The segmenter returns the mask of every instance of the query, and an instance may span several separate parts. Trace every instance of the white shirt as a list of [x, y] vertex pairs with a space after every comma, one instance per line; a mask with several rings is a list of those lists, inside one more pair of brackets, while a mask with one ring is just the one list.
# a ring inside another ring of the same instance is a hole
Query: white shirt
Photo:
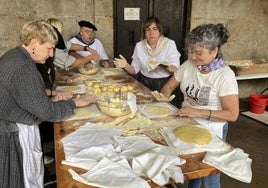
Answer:
[[[191, 61], [192, 60], [188, 60], [182, 64], [178, 70], [174, 74], [177, 81], [180, 82], [180, 88], [184, 95], [184, 101], [182, 106], [188, 106], [193, 108], [202, 109], [221, 110], [222, 108], [220, 100], [220, 97], [234, 94], [238, 94], [238, 85], [234, 73], [227, 64], [215, 71], [213, 71], [207, 74], [202, 74], [197, 68], [196, 64]], [[227, 122], [210, 122], [204, 119], [196, 118], [199, 123], [208, 128], [218, 136], [222, 137], [222, 127]]]
[[68, 71], [70, 66], [75, 62], [76, 58], [68, 54], [69, 50], [71, 46], [71, 43], [67, 41], [65, 44], [66, 45], [66, 49], [63, 50], [61, 49], [56, 48], [55, 51], [54, 61], [53, 62], [55, 66]]
[[[165, 69], [160, 67], [158, 67], [152, 71], [148, 71], [147, 66], [148, 61], [150, 57], [142, 43], [142, 41], [141, 41], [136, 44], [133, 55], [132, 56], [133, 59], [131, 64], [134, 68], [137, 74], [139, 71], [145, 76], [151, 78], [163, 78], [167, 77], [171, 75], [172, 74]], [[153, 61], [162, 62], [167, 62], [174, 66], [179, 67], [180, 65], [180, 58], [181, 54], [179, 53], [177, 49], [174, 41], [169, 39], [167, 46], [163, 49], [159, 55], [153, 58]], [[147, 44], [148, 48], [151, 49], [149, 45]]]
[[[107, 60], [109, 59], [104, 49], [103, 45], [100, 40], [99, 40], [95, 38], [95, 42], [93, 44], [89, 45], [89, 47], [97, 51], [100, 56], [102, 60]], [[68, 41], [72, 42], [70, 43], [78, 44], [83, 46], [87, 46], [76, 38], [74, 37]], [[87, 51], [75, 51], [82, 56], [86, 56], [91, 55], [91, 53]]]

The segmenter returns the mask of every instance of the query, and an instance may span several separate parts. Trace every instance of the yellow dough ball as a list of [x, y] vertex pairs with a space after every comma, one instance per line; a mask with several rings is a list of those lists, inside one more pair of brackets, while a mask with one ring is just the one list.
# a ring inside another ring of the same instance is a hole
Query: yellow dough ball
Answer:
[[121, 92], [125, 92], [129, 90], [128, 89], [127, 86], [122, 86], [121, 88]]

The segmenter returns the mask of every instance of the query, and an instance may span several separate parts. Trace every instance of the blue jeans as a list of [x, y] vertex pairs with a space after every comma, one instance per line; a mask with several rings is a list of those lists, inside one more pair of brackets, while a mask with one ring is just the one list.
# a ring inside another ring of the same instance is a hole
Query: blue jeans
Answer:
[[[188, 188], [200, 188], [203, 183], [203, 185], [204, 188], [220, 188], [220, 174], [215, 174], [210, 176], [197, 179], [191, 180], [189, 181]], [[223, 135], [222, 139], [225, 140], [226, 140], [228, 129], [228, 121], [223, 127]]]

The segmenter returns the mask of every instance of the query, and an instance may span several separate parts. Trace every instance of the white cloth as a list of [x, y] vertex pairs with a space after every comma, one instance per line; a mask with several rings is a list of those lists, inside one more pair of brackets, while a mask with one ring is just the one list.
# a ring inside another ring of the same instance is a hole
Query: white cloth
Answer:
[[148, 64], [147, 66], [148, 60], [150, 60], [156, 62], [168, 62], [170, 66], [171, 65], [178, 67], [180, 66], [180, 58], [181, 54], [177, 50], [175, 42], [172, 40], [168, 39], [168, 42], [166, 46], [161, 52], [158, 56], [151, 58], [152, 57], [148, 54], [147, 49], [152, 50], [148, 44], [147, 45], [148, 48], [145, 49], [142, 41], [138, 42], [135, 47], [134, 52], [132, 56], [133, 60], [132, 59], [131, 65], [134, 66], [134, 67], [137, 74], [140, 70], [144, 76], [151, 78], [164, 78], [170, 76], [169, 72], [162, 68], [156, 68], [152, 71], [148, 71]]
[[212, 152], [214, 151], [207, 152], [202, 162], [210, 165], [213, 166], [229, 176], [236, 179], [246, 183], [250, 183], [252, 178], [251, 164], [252, 160], [250, 159], [248, 154], [244, 153], [244, 151], [238, 148], [235, 148], [231, 149], [223, 150], [219, 152]]
[[204, 128], [211, 131], [214, 134], [221, 138], [223, 137], [223, 127], [226, 122], [218, 122], [210, 121], [206, 119], [202, 118], [192, 118], [196, 121]]
[[[132, 181], [137, 182], [142, 185], [145, 184], [138, 177], [142, 175], [149, 177], [156, 183], [160, 185], [168, 184], [169, 178], [173, 178], [177, 182], [183, 183], [183, 175], [181, 170], [177, 165], [185, 163], [185, 160], [178, 157], [178, 154], [174, 148], [155, 144], [151, 139], [146, 136], [141, 136], [121, 137], [120, 134], [123, 131], [109, 127], [88, 123], [62, 139], [65, 153], [65, 158], [66, 160], [61, 163], [86, 169], [89, 171], [84, 174], [78, 174], [71, 170], [69, 171], [73, 176], [77, 180], [90, 185], [97, 185], [103, 187], [115, 187], [121, 184], [124, 187], [135, 187]], [[128, 161], [128, 169], [122, 168], [121, 162], [125, 160]], [[122, 183], [122, 178], [126, 179], [126, 181]], [[129, 172], [132, 167], [133, 171]], [[102, 177], [103, 180], [97, 179]], [[116, 173], [121, 172], [117, 175]]]
[[134, 114], [138, 111], [137, 110], [136, 95], [132, 93], [128, 92], [127, 99], [126, 104], [127, 102], [127, 104], [130, 108], [132, 114]]
[[165, 153], [160, 151], [162, 149], [158, 147], [156, 147], [137, 156], [132, 159], [132, 167], [134, 172], [139, 175], [143, 175], [150, 178], [154, 182], [157, 184], [162, 186], [168, 183], [170, 178], [174, 179], [176, 183], [182, 183], [184, 182], [184, 178], [183, 174], [181, 170], [182, 169], [175, 165], [181, 165], [187, 162], [183, 159], [178, 157], [178, 156], [168, 152]]
[[[63, 144], [64, 147], [65, 157], [66, 160], [71, 160], [76, 155], [83, 150], [89, 148], [96, 146], [102, 146], [111, 144], [111, 146], [114, 142], [114, 136], [121, 135], [123, 131], [122, 130], [109, 127], [99, 126], [95, 124], [87, 123], [86, 124], [82, 126], [77, 130], [68, 135], [61, 140]], [[109, 150], [106, 151], [109, 152]]]
[[122, 158], [126, 158], [131, 164], [132, 169], [136, 174], [140, 176], [142, 175], [150, 178], [154, 182], [159, 185], [164, 185], [168, 183], [170, 178], [174, 179], [178, 183], [183, 183], [184, 181], [183, 175], [181, 169], [177, 166], [185, 163], [186, 161], [178, 156], [178, 154], [174, 148], [160, 145], [154, 143], [151, 139], [146, 136], [142, 136], [120, 137], [115, 137], [115, 139], [122, 151], [122, 152], [118, 154]]
[[19, 123], [17, 123], [17, 124], [19, 131], [19, 140], [22, 148], [23, 154], [23, 164], [24, 182], [25, 188], [43, 188], [44, 184], [43, 180], [44, 176], [44, 169], [42, 156], [41, 145], [40, 134], [38, 125], [27, 125]]
[[78, 174], [74, 171], [71, 169], [68, 170], [72, 175], [75, 180], [85, 183], [85, 184], [97, 187], [106, 188], [150, 188], [149, 184], [146, 181], [134, 174], [125, 158], [119, 161], [115, 162], [114, 162], [108, 159], [104, 158], [93, 168], [89, 171], [83, 174]]
[[[195, 63], [190, 60], [185, 61], [174, 74], [177, 81], [180, 82], [180, 88], [183, 93], [184, 97], [184, 101], [182, 104], [183, 107], [188, 106], [193, 108], [202, 109], [221, 110], [222, 108], [220, 100], [220, 97], [234, 94], [238, 94], [238, 85], [234, 73], [227, 64], [215, 71], [213, 71], [207, 74], [201, 74], [197, 67]], [[227, 122], [221, 122], [213, 124], [215, 122], [209, 122], [205, 120], [200, 120], [199, 124], [205, 125], [215, 134], [222, 138], [222, 133], [219, 134], [223, 126]]]
[[76, 58], [68, 54], [68, 50], [57, 49], [56, 47], [55, 51], [55, 55], [54, 58], [53, 63], [55, 66], [68, 71], [70, 66], [75, 62]]
[[[89, 47], [97, 51], [100, 56], [102, 60], [107, 60], [109, 59], [106, 53], [102, 43], [99, 39], [95, 38], [95, 42], [93, 44], [89, 45]], [[87, 46], [76, 38], [74, 36], [73, 38], [68, 41], [75, 44], [78, 44], [83, 46]], [[91, 55], [91, 53], [87, 51], [75, 51], [82, 56], [86, 56]]]

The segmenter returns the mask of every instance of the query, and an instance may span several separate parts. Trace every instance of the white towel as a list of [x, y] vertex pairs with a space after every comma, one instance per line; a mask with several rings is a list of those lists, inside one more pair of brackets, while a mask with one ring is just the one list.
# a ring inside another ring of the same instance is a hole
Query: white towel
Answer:
[[129, 165], [126, 159], [122, 159], [121, 161], [114, 162], [106, 158], [103, 158], [96, 166], [84, 174], [78, 174], [74, 171], [71, 169], [67, 170], [72, 174], [73, 179], [77, 180], [88, 185], [105, 188], [127, 188], [125, 187], [132, 188], [150, 188], [149, 184], [146, 181], [134, 174]]
[[210, 165], [213, 166], [229, 176], [236, 179], [246, 183], [250, 183], [252, 178], [251, 164], [252, 160], [253, 159], [250, 159], [248, 154], [244, 153], [245, 152], [241, 149], [237, 148], [232, 148], [234, 149], [229, 149], [218, 152], [212, 151], [208, 151], [205, 156], [202, 162]]

